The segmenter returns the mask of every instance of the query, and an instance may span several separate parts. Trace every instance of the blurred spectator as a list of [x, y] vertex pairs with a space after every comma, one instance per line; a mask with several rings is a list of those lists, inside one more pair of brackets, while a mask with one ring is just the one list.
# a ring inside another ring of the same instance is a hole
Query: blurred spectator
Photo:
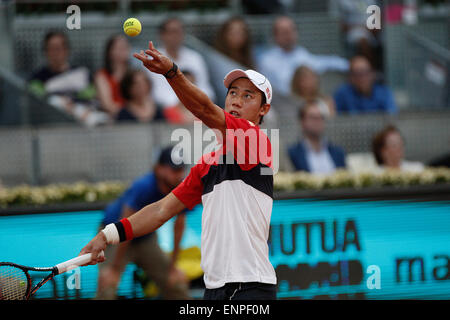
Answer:
[[275, 45], [262, 54], [258, 64], [261, 73], [265, 74], [272, 84], [276, 91], [286, 96], [290, 94], [290, 83], [295, 70], [298, 66], [305, 65], [310, 67], [311, 69], [320, 74], [329, 70], [348, 71], [348, 61], [337, 56], [329, 55], [315, 55], [311, 53], [305, 48], [298, 45], [298, 31], [295, 23], [290, 17], [282, 16], [275, 19], [273, 26], [273, 34]]
[[69, 62], [70, 49], [67, 36], [63, 32], [55, 31], [49, 31], [44, 38], [44, 53], [48, 64], [32, 74], [29, 85], [32, 92], [41, 97], [46, 97], [51, 105], [58, 109], [71, 115], [81, 122], [88, 126], [93, 126], [99, 124], [106, 123], [109, 119], [106, 113], [98, 111], [94, 101], [95, 95], [95, 89], [91, 81], [91, 76], [89, 70], [85, 67], [72, 66]]
[[144, 70], [129, 70], [124, 76], [120, 84], [121, 91], [122, 95], [125, 100], [125, 106], [118, 112], [116, 119], [118, 121], [149, 122], [155, 120], [164, 119], [160, 110], [151, 95], [151, 83]]
[[[184, 27], [182, 22], [177, 18], [169, 18], [162, 23], [159, 30], [160, 38], [164, 46], [156, 48], [158, 51], [167, 56], [175, 62], [181, 70], [190, 70], [196, 79], [197, 86], [213, 100], [215, 99], [215, 94], [209, 81], [209, 76], [207, 66], [203, 58], [198, 52], [183, 46], [184, 36]], [[178, 104], [179, 102], [177, 97], [164, 77], [164, 76], [147, 71], [150, 78], [153, 84], [153, 93], [156, 102], [164, 108], [168, 107], [172, 107]]]
[[377, 70], [382, 70], [382, 53], [383, 53], [381, 45], [381, 29], [375, 29], [371, 30], [367, 28], [367, 20], [369, 16], [367, 13], [367, 8], [372, 5], [382, 6], [381, 1], [373, 0], [334, 0], [329, 2], [331, 6], [335, 6], [334, 12], [336, 12], [341, 24], [341, 30], [345, 39], [345, 43], [347, 48], [348, 56], [363, 55], [367, 57], [375, 68]]
[[299, 100], [301, 105], [308, 103], [316, 103], [324, 116], [327, 117], [331, 117], [335, 115], [335, 106], [334, 101], [331, 97], [323, 95], [320, 91], [320, 80], [318, 75], [310, 68], [306, 66], [299, 66], [295, 71], [291, 84], [291, 89], [292, 93], [297, 100]]
[[341, 148], [330, 143], [325, 136], [325, 119], [317, 103], [306, 103], [300, 110], [299, 115], [303, 138], [304, 139], [288, 148], [288, 153], [294, 168], [298, 171], [306, 171], [315, 174], [331, 174], [338, 168], [346, 168], [345, 157], [345, 153]]
[[404, 140], [399, 131], [396, 127], [390, 125], [375, 135], [375, 136], [372, 142], [372, 150], [377, 163], [380, 167], [380, 169], [398, 169], [404, 171], [415, 172], [419, 172], [424, 169], [424, 165], [419, 162], [413, 162], [404, 160]]
[[[164, 108], [163, 113], [165, 118], [169, 123], [176, 124], [188, 124], [192, 122], [197, 119], [183, 104], [179, 101], [177, 105], [170, 107]], [[185, 77], [194, 84], [197, 84], [193, 73], [187, 70], [182, 70]]]
[[397, 113], [397, 107], [390, 89], [384, 85], [376, 82], [376, 75], [368, 59], [363, 56], [356, 56], [351, 59], [350, 63], [349, 82], [341, 86], [335, 93], [334, 97], [338, 113], [348, 113], [352, 114], [374, 112]]
[[223, 24], [219, 30], [215, 45], [216, 49], [248, 69], [254, 69], [253, 59], [249, 27], [243, 18], [239, 17], [232, 17]]
[[129, 67], [130, 46], [126, 37], [122, 35], [115, 35], [108, 40], [104, 52], [104, 64], [103, 68], [97, 71], [94, 79], [98, 98], [100, 101], [102, 109], [109, 113], [109, 114], [113, 119], [124, 105], [125, 101], [122, 96], [120, 88], [120, 83]]

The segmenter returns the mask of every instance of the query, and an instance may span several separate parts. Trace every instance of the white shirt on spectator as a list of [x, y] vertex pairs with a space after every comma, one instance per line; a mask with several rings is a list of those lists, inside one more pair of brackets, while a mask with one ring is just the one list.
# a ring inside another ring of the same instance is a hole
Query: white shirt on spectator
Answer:
[[290, 93], [291, 85], [291, 80], [297, 67], [304, 65], [309, 67], [316, 72], [320, 74], [329, 70], [347, 71], [349, 67], [349, 62], [345, 59], [338, 56], [330, 55], [316, 55], [309, 52], [306, 48], [299, 46], [288, 52], [277, 46], [275, 46], [262, 54], [259, 65], [260, 72], [266, 76], [276, 90], [278, 92], [284, 95], [288, 95]]
[[[422, 172], [425, 168], [425, 166], [420, 162], [403, 160], [402, 161], [400, 165], [400, 171], [404, 172], [413, 173], [418, 173]], [[388, 169], [388, 168], [382, 165], [379, 170], [378, 172], [382, 172]]]
[[306, 153], [306, 160], [308, 164], [311, 174], [332, 174], [336, 169], [333, 161], [326, 147], [326, 143], [323, 141], [321, 144], [321, 148], [319, 151], [315, 151], [307, 139], [305, 139], [304, 142]]
[[[185, 70], [191, 72], [195, 78], [196, 86], [200, 88], [213, 102], [215, 98], [215, 93], [209, 81], [209, 76], [207, 66], [202, 56], [195, 51], [186, 47], [181, 47], [177, 59], [169, 56], [177, 65], [181, 72]], [[149, 76], [152, 82], [153, 90], [153, 95], [156, 103], [159, 104], [165, 108], [178, 104], [178, 98], [163, 75], [156, 74], [152, 72], [148, 71]], [[167, 51], [163, 48], [156, 49], [164, 55], [168, 56]]]

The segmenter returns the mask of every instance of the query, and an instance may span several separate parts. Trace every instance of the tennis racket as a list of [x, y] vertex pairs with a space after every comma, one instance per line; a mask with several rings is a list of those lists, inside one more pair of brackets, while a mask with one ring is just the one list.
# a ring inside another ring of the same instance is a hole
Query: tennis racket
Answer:
[[[36, 293], [36, 291], [55, 276], [83, 265], [91, 261], [91, 253], [88, 253], [63, 262], [55, 266], [46, 268], [30, 267], [24, 266], [9, 262], [0, 262], [0, 300], [27, 300]], [[51, 272], [33, 287], [31, 277], [28, 271], [47, 272]], [[100, 255], [100, 257], [104, 255], [103, 250]]]

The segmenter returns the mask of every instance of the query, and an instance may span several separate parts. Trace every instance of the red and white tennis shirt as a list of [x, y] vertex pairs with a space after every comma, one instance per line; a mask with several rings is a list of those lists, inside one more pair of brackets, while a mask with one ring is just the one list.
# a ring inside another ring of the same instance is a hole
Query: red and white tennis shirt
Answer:
[[268, 137], [255, 125], [247, 120], [236, 118], [224, 111], [227, 130], [226, 139], [219, 150], [203, 155], [180, 185], [171, 192], [189, 209], [202, 202], [203, 206], [201, 244], [201, 262], [206, 288], [218, 288], [230, 282], [256, 282], [276, 284], [276, 277], [274, 269], [268, 258], [268, 238], [273, 199], [272, 149]]

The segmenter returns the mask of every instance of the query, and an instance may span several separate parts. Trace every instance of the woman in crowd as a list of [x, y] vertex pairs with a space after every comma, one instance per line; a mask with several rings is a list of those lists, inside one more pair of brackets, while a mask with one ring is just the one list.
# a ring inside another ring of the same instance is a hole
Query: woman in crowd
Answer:
[[249, 69], [254, 69], [254, 65], [253, 60], [251, 46], [251, 39], [248, 24], [240, 17], [232, 17], [225, 22], [221, 27], [216, 38], [216, 49], [228, 57]]
[[144, 70], [129, 70], [124, 76], [120, 84], [121, 92], [125, 102], [124, 106], [118, 113], [116, 117], [116, 121], [129, 121], [147, 123], [156, 120], [163, 119], [160, 109], [156, 104], [151, 95], [151, 83]]
[[94, 79], [98, 97], [100, 101], [102, 109], [106, 111], [112, 118], [115, 118], [125, 102], [120, 89], [120, 83], [129, 67], [130, 46], [127, 39], [122, 35], [115, 35], [109, 39], [106, 45], [104, 53], [104, 67], [97, 72]]
[[396, 127], [390, 125], [376, 134], [372, 142], [372, 150], [376, 161], [382, 170], [385, 169], [394, 169], [411, 172], [419, 172], [424, 169], [424, 165], [419, 162], [413, 162], [404, 160], [404, 140], [399, 131]]
[[324, 95], [320, 91], [320, 85], [319, 76], [310, 68], [306, 66], [299, 66], [295, 71], [291, 83], [291, 89], [292, 95], [302, 103], [316, 103], [324, 116], [327, 118], [335, 116], [335, 106], [334, 102], [332, 98]]

